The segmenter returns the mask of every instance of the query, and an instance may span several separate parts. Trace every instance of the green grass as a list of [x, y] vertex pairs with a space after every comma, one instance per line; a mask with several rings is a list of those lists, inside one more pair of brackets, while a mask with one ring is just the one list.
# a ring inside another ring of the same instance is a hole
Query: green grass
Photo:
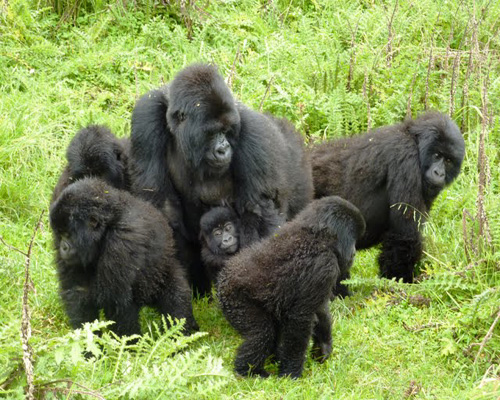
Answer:
[[[500, 307], [500, 216], [499, 197], [500, 124], [499, 4], [481, 0], [474, 2], [446, 1], [390, 2], [369, 1], [299, 0], [189, 2], [184, 15], [179, 2], [137, 1], [124, 8], [121, 1], [41, 1], [34, 9], [27, 0], [0, 2], [0, 235], [9, 244], [25, 251], [41, 211], [47, 209], [51, 193], [64, 164], [65, 148], [77, 130], [89, 123], [106, 123], [119, 137], [130, 134], [130, 115], [137, 96], [170, 80], [178, 70], [195, 61], [216, 62], [225, 78], [231, 75], [233, 93], [244, 103], [290, 119], [308, 140], [350, 135], [416, 115], [428, 108], [449, 112], [465, 132], [466, 156], [460, 177], [438, 197], [424, 231], [426, 253], [419, 265], [423, 278], [418, 285], [406, 285], [377, 278], [376, 250], [358, 252], [350, 283], [354, 296], [332, 302], [334, 351], [325, 365], [308, 359], [302, 379], [241, 379], [232, 374], [232, 361], [240, 338], [224, 319], [216, 301], [195, 300], [194, 312], [204, 334], [186, 340], [174, 332], [158, 333], [150, 321], [159, 322], [155, 313], [145, 310], [143, 322], [151, 331], [132, 351], [121, 351], [123, 343], [107, 334], [98, 339], [88, 331], [71, 331], [59, 300], [47, 211], [34, 243], [31, 272], [34, 288], [30, 296], [35, 386], [47, 397], [91, 398], [53, 381], [66, 379], [76, 383], [71, 389], [101, 394], [107, 398], [370, 399], [497, 399], [500, 392], [500, 328], [498, 324], [475, 363], [476, 354]], [[0, 244], [0, 396], [21, 398], [26, 384], [19, 336], [25, 257], [6, 246]], [[491, 241], [478, 236], [479, 219], [477, 215], [480, 135], [484, 113], [483, 91], [486, 86], [488, 123], [485, 129], [485, 151], [488, 162], [484, 201]], [[81, 358], [82, 348], [104, 353], [97, 358]], [[465, 229], [472, 242], [464, 239], [463, 211], [467, 210]], [[394, 11], [390, 35], [388, 25]]]

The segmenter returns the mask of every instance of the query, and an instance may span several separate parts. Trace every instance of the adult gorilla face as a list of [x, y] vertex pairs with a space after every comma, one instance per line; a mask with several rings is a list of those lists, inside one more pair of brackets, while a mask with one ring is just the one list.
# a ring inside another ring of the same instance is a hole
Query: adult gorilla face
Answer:
[[176, 149], [183, 157], [187, 164], [196, 169], [200, 168], [213, 174], [220, 175], [227, 171], [232, 161], [233, 153], [240, 130], [240, 117], [231, 93], [223, 80], [214, 67], [195, 65], [182, 70], [175, 78], [169, 87], [169, 105], [167, 113], [167, 123], [174, 136]]
[[410, 125], [409, 131], [414, 134], [418, 141], [419, 155], [422, 173], [422, 182], [424, 199], [428, 202], [434, 200], [441, 190], [455, 179], [459, 173], [464, 156], [465, 150], [465, 144], [459, 129], [457, 125], [450, 119], [441, 114], [433, 113], [429, 113], [422, 116], [415, 122]]

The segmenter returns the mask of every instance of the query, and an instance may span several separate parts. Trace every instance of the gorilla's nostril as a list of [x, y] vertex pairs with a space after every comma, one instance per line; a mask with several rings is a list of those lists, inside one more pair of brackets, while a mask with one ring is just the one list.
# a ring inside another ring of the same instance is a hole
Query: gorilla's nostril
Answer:
[[434, 169], [434, 175], [438, 176], [439, 177], [443, 176], [444, 174], [443, 172], [438, 169]]

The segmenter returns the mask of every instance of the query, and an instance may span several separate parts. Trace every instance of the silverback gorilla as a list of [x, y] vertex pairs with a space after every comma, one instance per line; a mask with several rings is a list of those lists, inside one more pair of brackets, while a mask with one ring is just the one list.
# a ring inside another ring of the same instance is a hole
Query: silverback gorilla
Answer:
[[129, 189], [130, 183], [128, 164], [129, 143], [128, 139], [117, 139], [107, 127], [100, 125], [90, 125], [80, 129], [70, 143], [66, 152], [67, 164], [57, 183], [53, 192], [51, 203], [55, 201], [66, 187], [70, 184], [85, 177], [98, 177], [104, 180], [111, 185], [119, 189]]
[[448, 116], [431, 111], [416, 119], [378, 129], [364, 135], [342, 139], [313, 146], [311, 152], [315, 197], [338, 195], [350, 201], [359, 208], [366, 222], [366, 234], [355, 244], [358, 250], [382, 243], [382, 251], [379, 257], [381, 276], [389, 278], [402, 278], [404, 282], [412, 282], [415, 263], [421, 258], [422, 246], [419, 226], [429, 211], [433, 201], [442, 189], [457, 177], [464, 157], [465, 147], [463, 138], [457, 126]]
[[241, 243], [242, 247], [272, 233], [278, 226], [301, 210], [312, 198], [313, 191], [310, 163], [305, 153], [301, 136], [286, 122], [254, 111], [235, 101], [227, 85], [214, 67], [197, 63], [180, 71], [170, 84], [148, 93], [138, 100], [132, 116], [131, 151], [134, 180], [132, 192], [161, 208], [168, 202], [169, 214], [183, 263], [188, 264], [192, 282], [199, 293], [205, 293], [211, 284], [200, 261], [199, 224], [202, 214], [212, 207], [228, 204], [234, 207], [246, 230]]
[[347, 275], [353, 261], [356, 240], [364, 233], [365, 223], [358, 209], [350, 203], [336, 196], [330, 196], [313, 202], [294, 219], [286, 224], [274, 235], [242, 250], [227, 261], [217, 280], [218, 297], [224, 314], [233, 327], [242, 335], [244, 340], [238, 349], [235, 361], [235, 369], [238, 374], [245, 376], [249, 374], [268, 375], [264, 368], [264, 363], [268, 356], [275, 354], [279, 363], [279, 375], [296, 378], [301, 375], [309, 339], [313, 336], [313, 356], [320, 361], [326, 360], [332, 351], [331, 318], [328, 304], [340, 276]]
[[85, 178], [68, 186], [50, 208], [50, 222], [53, 232], [61, 296], [73, 328], [78, 328], [84, 323], [98, 318], [100, 309], [104, 310], [106, 317], [116, 322], [113, 330], [120, 335], [140, 334], [138, 317], [141, 306], [147, 305], [155, 307], [164, 315], [186, 319], [185, 333], [199, 329], [192, 314], [191, 291], [183, 269], [175, 256], [175, 251], [171, 229], [160, 211], [147, 202], [134, 197], [130, 193], [115, 189], [98, 178]]

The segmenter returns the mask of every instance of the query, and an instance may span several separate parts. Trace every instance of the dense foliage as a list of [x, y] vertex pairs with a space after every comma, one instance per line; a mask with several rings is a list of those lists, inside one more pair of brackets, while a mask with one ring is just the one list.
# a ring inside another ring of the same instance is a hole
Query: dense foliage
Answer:
[[424, 231], [426, 253], [420, 265], [421, 283], [409, 285], [377, 278], [376, 250], [359, 252], [349, 284], [355, 296], [332, 302], [334, 351], [325, 365], [307, 361], [303, 379], [237, 379], [231, 371], [234, 351], [241, 340], [225, 321], [215, 301], [195, 300], [195, 315], [203, 333], [184, 339], [176, 327], [164, 333], [156, 328], [162, 321], [149, 309], [143, 313], [145, 336], [134, 346], [107, 333], [100, 338], [91, 332], [103, 323], [72, 333], [58, 296], [50, 232], [46, 212], [33, 243], [30, 261], [32, 289], [29, 293], [35, 393], [40, 397], [171, 398], [237, 398], [260, 399], [297, 398], [435, 398], [444, 399], [497, 398], [500, 391], [500, 234], [499, 182], [500, 104], [500, 6], [495, 1], [434, 1], [242, 0], [203, 1], [199, 0], [99, 0], [0, 0], [0, 234], [3, 242], [0, 246], [0, 396], [23, 398], [26, 384], [20, 335], [25, 256], [13, 248], [26, 252], [40, 214], [47, 209], [52, 190], [63, 167], [65, 148], [78, 129], [90, 123], [104, 123], [120, 136], [129, 135], [131, 110], [138, 95], [169, 80], [183, 67], [194, 61], [216, 62], [237, 97], [251, 107], [289, 118], [309, 141], [351, 135], [433, 109], [449, 113], [461, 127], [466, 143], [466, 155], [461, 176], [438, 197]]

